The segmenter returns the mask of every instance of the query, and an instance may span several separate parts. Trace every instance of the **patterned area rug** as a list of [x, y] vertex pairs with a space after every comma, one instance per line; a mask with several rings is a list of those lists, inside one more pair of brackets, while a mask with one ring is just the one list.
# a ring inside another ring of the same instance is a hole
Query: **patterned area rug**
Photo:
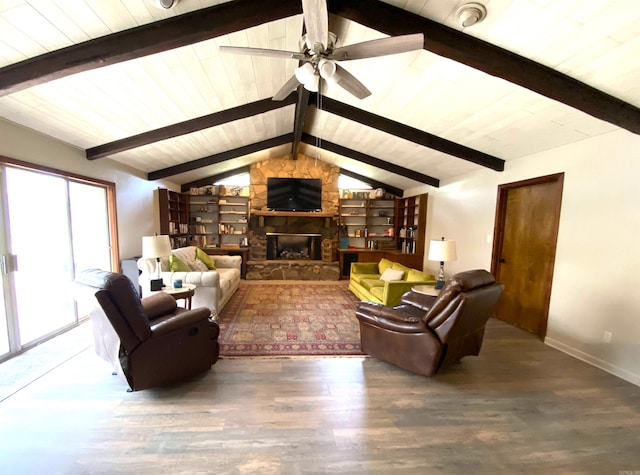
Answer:
[[348, 281], [327, 282], [285, 281], [242, 281], [240, 287], [219, 315], [218, 320], [221, 330], [219, 339], [221, 356], [254, 356], [361, 355], [358, 322], [354, 314], [359, 300], [347, 289]]

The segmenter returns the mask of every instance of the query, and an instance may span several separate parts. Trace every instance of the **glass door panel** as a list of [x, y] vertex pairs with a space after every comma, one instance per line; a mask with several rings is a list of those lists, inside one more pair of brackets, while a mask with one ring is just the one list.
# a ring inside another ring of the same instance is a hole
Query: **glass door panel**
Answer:
[[107, 204], [107, 191], [103, 188], [76, 182], [69, 182], [69, 188], [71, 219], [71, 226], [75, 271], [80, 272], [86, 269], [93, 268], [112, 270], [108, 211]]
[[[10, 351], [9, 340], [9, 335], [7, 315], [7, 309], [6, 311], [7, 301], [5, 298], [5, 292], [9, 291], [10, 287], [6, 281], [6, 274], [0, 269], [0, 340], [0, 359]], [[0, 212], [0, 242], [0, 256], [4, 256], [6, 253], [6, 247], [3, 241], [4, 231], [4, 221], [1, 216]]]
[[69, 207], [67, 197], [67, 181], [59, 177], [8, 167], [6, 171], [7, 185], [9, 232], [12, 255], [17, 255], [17, 269], [14, 273], [15, 302], [18, 318], [20, 342], [25, 345], [68, 325], [76, 322], [75, 307], [68, 287], [73, 277], [69, 225]]
[[[105, 188], [70, 181], [69, 188], [71, 219], [71, 226], [75, 274], [91, 268], [96, 268], [108, 271], [112, 269], [107, 192]], [[87, 302], [78, 301], [78, 317], [82, 318], [88, 315], [91, 309]]]

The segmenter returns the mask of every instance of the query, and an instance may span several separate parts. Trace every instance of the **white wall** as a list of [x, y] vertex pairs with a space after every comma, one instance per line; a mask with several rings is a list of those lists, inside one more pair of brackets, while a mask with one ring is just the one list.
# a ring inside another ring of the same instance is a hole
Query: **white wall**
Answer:
[[[560, 224], [546, 343], [593, 364], [640, 386], [640, 292], [635, 288], [640, 281], [640, 250], [637, 243], [640, 235], [640, 137], [623, 131], [617, 131], [577, 143], [508, 162], [503, 173], [484, 170], [461, 177], [436, 189], [429, 187], [411, 190], [411, 194], [429, 192], [430, 201], [427, 239], [437, 239], [443, 236], [457, 241], [458, 260], [446, 264], [447, 275], [472, 268], [490, 269], [492, 244], [486, 240], [493, 232], [498, 185], [561, 172], [565, 172]], [[602, 341], [605, 330], [613, 333], [612, 343], [607, 344]], [[426, 269], [436, 272], [438, 266], [435, 262], [425, 261]]]
[[23, 161], [50, 167], [84, 176], [116, 183], [116, 194], [120, 257], [125, 258], [141, 255], [141, 237], [158, 231], [158, 219], [154, 211], [153, 190], [159, 187], [177, 189], [175, 184], [169, 182], [147, 181], [145, 175], [141, 172], [108, 159], [101, 159], [90, 161], [85, 158], [84, 151], [61, 143], [17, 125], [0, 120], [0, 155]]

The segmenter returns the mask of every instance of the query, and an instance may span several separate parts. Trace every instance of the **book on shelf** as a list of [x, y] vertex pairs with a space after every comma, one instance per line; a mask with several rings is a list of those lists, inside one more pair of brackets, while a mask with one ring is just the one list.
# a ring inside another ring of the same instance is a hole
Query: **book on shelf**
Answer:
[[403, 253], [410, 254], [414, 254], [416, 251], [416, 241], [403, 241], [401, 247], [401, 252]]
[[191, 225], [189, 231], [190, 233], [195, 234], [206, 234], [207, 232], [206, 226], [200, 224], [198, 225]]

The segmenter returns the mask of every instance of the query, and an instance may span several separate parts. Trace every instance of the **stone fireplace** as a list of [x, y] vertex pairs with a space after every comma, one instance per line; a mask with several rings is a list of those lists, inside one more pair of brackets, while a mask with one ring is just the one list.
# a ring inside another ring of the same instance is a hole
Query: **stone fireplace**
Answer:
[[307, 234], [303, 233], [299, 234], [285, 233], [266, 233], [267, 245], [267, 251], [266, 256], [267, 260], [321, 260], [321, 234]]
[[[249, 247], [246, 280], [339, 280], [340, 274], [337, 257], [326, 259], [327, 243], [337, 250], [338, 232], [337, 217], [339, 192], [337, 184], [340, 172], [339, 168], [299, 153], [295, 158], [288, 156], [266, 160], [250, 165], [250, 194], [251, 210], [248, 224], [249, 232]], [[267, 181], [268, 177], [308, 178], [319, 178], [322, 182], [322, 210], [318, 212], [273, 212], [267, 209]]]

